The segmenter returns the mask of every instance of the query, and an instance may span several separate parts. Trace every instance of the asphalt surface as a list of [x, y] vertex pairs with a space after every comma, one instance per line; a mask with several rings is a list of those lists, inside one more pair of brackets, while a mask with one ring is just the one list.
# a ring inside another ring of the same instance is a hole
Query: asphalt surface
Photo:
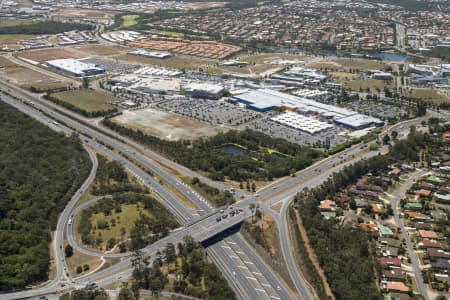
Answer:
[[[148, 186], [153, 189], [165, 199], [169, 208], [179, 219], [182, 224], [187, 224], [188, 226], [143, 249], [145, 254], [151, 254], [162, 248], [168, 242], [177, 243], [185, 234], [190, 234], [199, 239], [203, 238], [208, 235], [214, 234], [214, 229], [219, 232], [228, 226], [241, 221], [247, 216], [248, 212], [220, 222], [216, 222], [217, 212], [216, 215], [210, 205], [190, 188], [176, 180], [165, 170], [139, 153], [129, 149], [127, 145], [96, 131], [65, 116], [54, 112], [45, 106], [39, 105], [40, 109], [55, 117], [58, 121], [63, 122], [125, 154], [160, 176], [163, 180], [178, 190], [200, 209], [199, 214], [207, 215], [198, 219], [197, 214], [183, 206], [178, 199], [165, 189], [159, 182], [128, 160], [104, 146], [91, 141], [87, 137], [82, 137], [87, 143], [119, 161]], [[246, 198], [237, 205], [245, 210], [250, 203], [260, 202], [269, 207], [283, 200], [283, 207], [281, 217], [276, 219], [284, 225], [279, 227], [283, 254], [296, 287], [303, 299], [313, 299], [308, 287], [298, 271], [292, 258], [292, 250], [284, 216], [288, 205], [294, 195], [304, 187], [300, 183], [308, 179], [306, 186], [311, 187], [321, 183], [333, 172], [340, 170], [333, 167], [346, 158], [341, 154], [328, 160], [301, 172], [296, 176], [280, 182], [273, 186], [261, 192], [263, 197], [259, 198], [259, 194]], [[218, 246], [208, 248], [210, 256], [218, 266], [222, 265], [222, 270], [229, 281], [233, 281], [236, 290], [240, 291], [245, 290], [242, 294], [253, 295], [242, 299], [259, 299], [262, 289], [249, 284], [256, 280], [245, 277], [242, 281], [231, 280], [233, 276], [237, 276], [237, 264], [229, 261], [224, 264], [219, 263], [226, 259], [222, 250], [228, 248], [217, 249]], [[97, 279], [96, 283], [105, 284], [117, 281], [119, 277], [130, 275], [129, 262], [127, 258], [123, 262], [79, 281], [79, 286]], [[267, 267], [265, 272], [252, 271], [263, 275], [260, 276], [271, 278], [265, 284], [272, 286], [271, 290], [263, 289], [273, 300], [277, 293], [281, 299], [290, 299], [289, 295], [281, 295], [284, 288], [282, 283], [278, 284], [278, 277]], [[243, 252], [254, 265], [258, 259], [251, 248], [245, 246], [241, 237], [237, 235], [233, 237], [238, 248], [230, 250]], [[347, 151], [347, 157], [361, 159], [359, 153], [367, 150], [356, 147]], [[29, 108], [28, 114], [41, 120], [47, 118], [33, 109]], [[266, 268], [264, 263], [261, 259], [257, 264], [259, 270]], [[61, 126], [49, 124], [54, 130], [62, 130]], [[260, 280], [260, 286], [265, 286]], [[273, 288], [276, 284], [275, 294]], [[170, 167], [175, 163], [171, 162]]]
[[419, 292], [424, 298], [426, 300], [430, 300], [429, 296], [427, 292], [427, 287], [424, 282], [421, 270], [419, 264], [419, 259], [414, 249], [413, 243], [412, 243], [406, 228], [405, 228], [404, 224], [399, 215], [399, 209], [400, 201], [415, 182], [419, 178], [424, 175], [429, 171], [427, 170], [421, 170], [410, 177], [394, 192], [391, 198], [391, 204], [393, 208], [394, 215], [394, 219], [397, 227], [401, 229], [401, 233], [405, 241], [407, 250], [410, 258], [412, 267]]
[[[142, 250], [146, 254], [151, 254], [162, 248], [169, 242], [175, 243], [179, 241], [187, 234], [199, 239], [211, 233], [212, 228], [216, 228], [218, 232], [229, 226], [242, 221], [248, 214], [245, 217], [244, 212], [241, 217], [229, 218], [218, 223], [215, 216], [210, 216], [200, 222], [195, 222], [187, 228], [173, 234], [167, 238], [151, 245]], [[95, 280], [100, 285], [105, 285], [117, 281], [121, 277], [130, 276], [131, 272], [128, 268], [130, 264], [129, 258], [110, 268], [84, 279], [78, 280], [71, 287], [81, 287]], [[88, 140], [86, 136], [80, 137], [91, 146], [100, 150], [110, 156], [120, 161], [138, 177], [142, 179], [144, 183], [149, 183], [166, 200], [170, 199], [170, 195], [164, 195], [165, 189], [161, 187], [159, 191], [157, 182], [152, 182], [152, 178], [131, 163], [108, 148]], [[53, 293], [65, 289], [52, 286], [36, 290], [6, 295], [8, 299], [14, 299], [24, 297], [36, 296], [49, 293]], [[13, 100], [5, 96], [2, 96], [3, 100], [19, 108], [23, 111], [44, 123], [48, 117], [35, 110], [30, 107], [20, 105]], [[191, 221], [191, 212], [186, 210], [181, 204], [181, 207], [174, 210], [175, 215], [179, 216], [184, 222]], [[57, 118], [58, 122], [63, 122], [72, 126], [74, 125], [70, 119], [66, 119], [56, 113], [46, 109], [45, 107], [39, 106], [40, 109]], [[64, 127], [60, 124], [56, 125], [52, 121], [47, 124], [59, 131], [65, 131]], [[258, 291], [254, 289], [247, 292], [250, 294], [256, 295]], [[116, 277], [114, 274], [122, 269], [127, 269], [117, 274], [123, 274]], [[174, 206], [180, 205], [180, 202], [174, 199]], [[232, 274], [231, 267], [225, 271]], [[211, 210], [210, 206], [205, 206], [206, 210]], [[71, 133], [70, 129], [66, 129], [67, 134]], [[70, 288], [70, 283], [64, 288], [66, 289]], [[193, 192], [191, 197], [197, 197]], [[250, 253], [251, 259], [253, 259], [251, 251]], [[239, 285], [244, 284], [239, 282]], [[290, 300], [290, 297], [285, 298]]]

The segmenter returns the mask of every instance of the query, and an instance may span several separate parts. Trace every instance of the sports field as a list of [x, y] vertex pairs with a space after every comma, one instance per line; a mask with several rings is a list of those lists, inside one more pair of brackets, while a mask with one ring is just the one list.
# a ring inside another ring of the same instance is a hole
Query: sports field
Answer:
[[135, 25], [138, 24], [139, 15], [126, 15], [121, 17], [122, 21], [121, 28], [127, 28]]

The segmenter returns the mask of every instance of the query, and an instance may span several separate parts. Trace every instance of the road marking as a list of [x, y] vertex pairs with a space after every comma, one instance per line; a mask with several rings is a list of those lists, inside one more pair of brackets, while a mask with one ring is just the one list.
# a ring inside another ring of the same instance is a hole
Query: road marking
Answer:
[[246, 254], [242, 251], [235, 251], [236, 253], [241, 254]]
[[262, 289], [256, 288], [254, 289], [257, 291], [266, 293], [266, 291]]
[[238, 268], [245, 269], [249, 269], [247, 267], [242, 265], [238, 265]]
[[281, 298], [274, 296], [271, 295], [270, 297], [274, 299], [282, 300], [281, 299]]
[[244, 261], [244, 263], [253, 265], [255, 263], [248, 261]]
[[229, 257], [237, 259], [239, 259], [239, 257], [232, 255], [229, 256]]
[[262, 274], [258, 272], [251, 272], [256, 275], [262, 276]]
[[235, 245], [237, 244], [234, 242], [228, 241], [227, 243]]
[[261, 285], [267, 287], [271, 287], [271, 285], [265, 283], [261, 283]]
[[246, 278], [252, 280], [256, 281], [258, 280], [254, 277], [246, 276]]
[[227, 246], [220, 246], [223, 248], [227, 249], [231, 249], [231, 247]]

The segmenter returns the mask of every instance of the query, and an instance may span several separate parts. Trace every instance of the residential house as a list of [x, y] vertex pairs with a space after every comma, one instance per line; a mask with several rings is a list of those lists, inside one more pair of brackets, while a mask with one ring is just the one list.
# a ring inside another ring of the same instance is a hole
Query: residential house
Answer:
[[415, 222], [414, 224], [414, 228], [417, 230], [421, 229], [426, 230], [433, 230], [433, 228], [432, 224], [428, 223], [420, 222]]
[[380, 244], [385, 246], [396, 247], [396, 248], [400, 247], [401, 243], [400, 240], [392, 238], [381, 238], [378, 240]]
[[423, 239], [438, 239], [439, 237], [437, 233], [433, 231], [421, 230], [418, 231], [419, 236]]
[[405, 282], [406, 280], [406, 273], [400, 269], [392, 269], [390, 270], [385, 270], [384, 273], [384, 279], [385, 277], [387, 281], [396, 281]]
[[431, 191], [426, 189], [418, 189], [420, 190], [416, 190], [415, 193], [417, 195], [424, 197], [429, 197], [431, 195]]
[[401, 266], [401, 262], [400, 258], [388, 257], [381, 257], [380, 260], [380, 264], [382, 267], [386, 267], [387, 266], [400, 268]]
[[393, 168], [389, 173], [389, 175], [394, 176], [399, 176], [401, 172], [402, 171], [398, 168]]
[[330, 200], [327, 199], [320, 202], [319, 209], [321, 211], [335, 211], [337, 207], [336, 203], [334, 201]]
[[379, 236], [382, 237], [392, 237], [394, 236], [393, 232], [389, 227], [382, 224], [378, 222], [377, 223], [378, 230], [379, 232]]
[[441, 249], [442, 248], [442, 244], [438, 241], [430, 239], [423, 239], [421, 243], [420, 241], [418, 244], [418, 247], [421, 249], [437, 248]]
[[421, 211], [422, 209], [422, 204], [419, 202], [408, 202], [404, 205], [404, 209], [411, 211]]
[[420, 221], [424, 221], [428, 220], [428, 218], [425, 214], [411, 211], [405, 211], [405, 213], [404, 214], [409, 218], [413, 220]]
[[437, 192], [435, 192], [434, 195], [435, 196], [437, 201], [440, 202], [449, 203], [450, 201], [450, 194], [441, 194]]

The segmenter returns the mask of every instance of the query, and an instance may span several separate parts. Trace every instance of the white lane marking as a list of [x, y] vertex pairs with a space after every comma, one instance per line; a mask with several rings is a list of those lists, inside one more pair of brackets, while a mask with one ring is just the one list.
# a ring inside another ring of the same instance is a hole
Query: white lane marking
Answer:
[[235, 251], [236, 253], [241, 254], [246, 254], [242, 251]]
[[256, 275], [262, 276], [262, 274], [258, 272], [251, 272]]
[[262, 289], [256, 288], [255, 289], [255, 290], [261, 292], [266, 293], [266, 291]]
[[244, 263], [253, 265], [255, 263], [248, 261], [244, 261]]
[[235, 245], [237, 244], [234, 242], [228, 241], [227, 243]]
[[237, 256], [231, 255], [229, 257], [237, 259], [239, 259]]
[[238, 265], [238, 268], [244, 269], [248, 269], [246, 266]]
[[271, 287], [271, 285], [265, 283], [261, 283], [261, 285], [267, 287]]
[[227, 249], [231, 249], [231, 247], [227, 246], [220, 246], [223, 248]]
[[245, 276], [247, 277], [245, 278], [256, 281], [258, 280], [254, 277]]
[[282, 300], [281, 299], [281, 298], [274, 296], [271, 295], [270, 297], [274, 299]]

